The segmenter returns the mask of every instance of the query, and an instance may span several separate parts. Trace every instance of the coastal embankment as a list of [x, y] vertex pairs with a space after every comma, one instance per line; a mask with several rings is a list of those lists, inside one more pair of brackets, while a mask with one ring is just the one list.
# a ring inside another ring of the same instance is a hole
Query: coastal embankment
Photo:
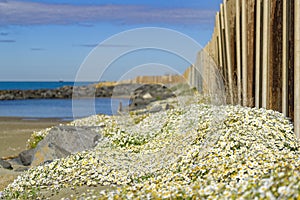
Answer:
[[[286, 199], [299, 196], [300, 178], [299, 165], [300, 145], [293, 132], [293, 127], [289, 120], [280, 113], [269, 110], [243, 107], [239, 106], [218, 106], [203, 103], [203, 98], [192, 96], [185, 98], [185, 103], [177, 104], [180, 98], [167, 100], [171, 108], [153, 113], [148, 112], [140, 114], [133, 112], [117, 116], [111, 116], [97, 115], [77, 120], [62, 126], [59, 130], [74, 130], [76, 135], [76, 127], [80, 134], [88, 128], [99, 136], [94, 141], [95, 135], [91, 136], [96, 145], [89, 149], [68, 155], [59, 159], [48, 160], [36, 167], [32, 167], [23, 173], [1, 193], [2, 198], [56, 199], [58, 198], [83, 199], [121, 199], [141, 198], [160, 199], [189, 198], [202, 199], [213, 197], [218, 199], [227, 198], [253, 198], [257, 196], [264, 198], [277, 198]], [[43, 140], [54, 139], [58, 129], [43, 129], [41, 140], [37, 146], [48, 149]], [[60, 148], [59, 152], [65, 152]], [[54, 144], [48, 147], [53, 148]]]

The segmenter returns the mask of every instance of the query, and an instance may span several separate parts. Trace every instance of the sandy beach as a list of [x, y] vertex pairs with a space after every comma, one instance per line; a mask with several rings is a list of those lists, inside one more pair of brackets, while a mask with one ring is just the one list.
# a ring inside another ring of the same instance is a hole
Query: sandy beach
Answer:
[[[4, 117], [0, 117], [0, 158], [3, 158], [17, 155], [21, 152], [26, 149], [26, 142], [29, 138], [32, 132], [38, 130], [57, 125], [63, 123], [60, 119], [32, 119], [28, 118]], [[8, 184], [14, 180], [18, 173], [13, 171], [0, 168], [0, 191], [4, 189]]]

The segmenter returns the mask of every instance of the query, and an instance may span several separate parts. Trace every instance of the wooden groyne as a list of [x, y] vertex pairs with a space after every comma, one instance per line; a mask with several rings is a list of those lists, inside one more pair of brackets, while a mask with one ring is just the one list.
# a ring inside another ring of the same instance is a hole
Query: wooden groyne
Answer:
[[300, 0], [225, 0], [220, 6], [220, 11], [216, 14], [215, 27], [211, 40], [199, 54], [196, 63], [187, 70], [190, 73], [189, 78], [190, 83], [204, 93], [212, 88], [206, 89], [207, 87], [213, 87], [214, 82], [218, 84], [218, 77], [213, 79], [212, 75], [219, 73], [223, 79], [225, 90], [225, 94], [227, 103], [260, 108], [261, 107], [276, 110], [291, 118], [294, 123], [295, 132], [300, 139]]
[[169, 84], [182, 83], [186, 82], [186, 81], [183, 75], [163, 75], [161, 76], [138, 76], [132, 79], [118, 81], [118, 84], [155, 84]]

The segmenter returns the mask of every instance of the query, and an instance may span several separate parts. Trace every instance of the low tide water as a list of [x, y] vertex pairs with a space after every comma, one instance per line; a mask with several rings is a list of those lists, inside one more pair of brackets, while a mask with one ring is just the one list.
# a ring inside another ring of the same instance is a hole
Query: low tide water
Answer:
[[[10, 81], [8, 82], [0, 81], [0, 90], [27, 90], [46, 89], [53, 89], [65, 86], [73, 86], [74, 84], [74, 82], [55, 81], [51, 82], [40, 82], [28, 81], [24, 82], [18, 81], [14, 82]], [[75, 85], [77, 86], [93, 84], [95, 82], [76, 82]]]
[[[35, 119], [36, 118], [58, 118], [64, 120], [72, 120], [75, 118], [87, 117], [87, 116], [95, 114], [102, 114], [111, 115], [116, 114], [120, 103], [121, 102], [123, 106], [127, 106], [129, 103], [129, 99], [94, 98], [96, 99], [81, 99], [77, 100], [67, 99], [37, 99], [15, 100], [10, 100], [0, 101], [0, 116], [5, 117], [18, 117]], [[0, 82], [0, 90], [25, 89], [51, 89], [67, 85], [73, 85], [73, 82]], [[82, 83], [81, 85], [86, 85], [86, 83]]]
[[[119, 106], [119, 103], [122, 102], [122, 105], [128, 105], [128, 100], [126, 99], [95, 98], [94, 100], [84, 99], [77, 100], [76, 107], [73, 107], [72, 99], [36, 99], [20, 100], [16, 100], [0, 101], [0, 116], [5, 117], [12, 117], [35, 118], [59, 118], [63, 120], [72, 120], [75, 118], [79, 118], [84, 117], [95, 114], [102, 114], [111, 115], [116, 114]], [[94, 109], [85, 109], [91, 105], [91, 101], [94, 101], [93, 106], [94, 104]], [[76, 109], [76, 113], [72, 112]]]

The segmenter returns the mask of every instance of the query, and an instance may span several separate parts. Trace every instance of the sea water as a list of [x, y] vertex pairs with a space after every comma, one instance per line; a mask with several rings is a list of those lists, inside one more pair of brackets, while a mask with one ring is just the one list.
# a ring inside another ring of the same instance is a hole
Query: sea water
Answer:
[[[32, 81], [24, 82], [1, 82], [0, 80], [0, 90], [27, 90], [46, 89], [53, 89], [65, 86], [73, 86], [74, 84], [74, 82], [66, 82], [62, 81], [52, 82], [36, 82]], [[92, 84], [95, 82], [76, 82], [76, 86], [87, 85]]]
[[[73, 100], [77, 102], [75, 104], [72, 99], [36, 99], [14, 100], [10, 100], [0, 101], [0, 116], [5, 117], [39, 118], [59, 118], [65, 120], [72, 120], [75, 118], [87, 117], [87, 116], [95, 114], [102, 114], [111, 115], [116, 114], [120, 103], [121, 102], [123, 106], [127, 106], [129, 103], [129, 99], [105, 98], [97, 98], [93, 99], [85, 99]], [[0, 90], [25, 89], [51, 89], [68, 85], [73, 85], [73, 82], [0, 82]], [[81, 83], [81, 85], [85, 85], [88, 83]], [[91, 105], [93, 106], [91, 110]], [[74, 114], [74, 109], [76, 111]]]

